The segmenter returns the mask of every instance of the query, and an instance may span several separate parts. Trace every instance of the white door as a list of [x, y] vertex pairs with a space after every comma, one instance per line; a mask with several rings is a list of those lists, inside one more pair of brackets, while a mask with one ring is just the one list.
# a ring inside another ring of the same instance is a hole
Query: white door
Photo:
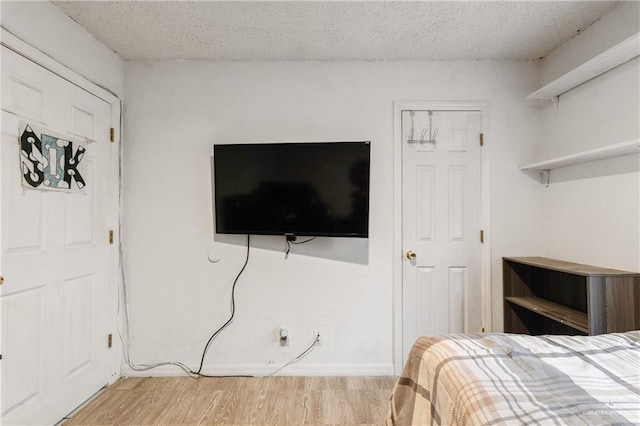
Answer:
[[[452, 333], [482, 331], [482, 305], [480, 219], [480, 180], [481, 148], [479, 142], [481, 127], [481, 113], [477, 111], [407, 111], [402, 110], [402, 244], [403, 248], [402, 291], [403, 363], [412, 345], [419, 336]], [[429, 143], [430, 135], [435, 135], [436, 144]]]
[[[107, 343], [115, 315], [110, 280], [115, 245], [109, 245], [107, 222], [114, 176], [110, 176], [113, 146], [109, 141], [111, 105], [8, 49], [2, 46], [2, 134], [0, 155], [2, 212], [1, 271], [4, 281], [0, 287], [2, 369], [1, 412], [3, 424], [54, 424], [110, 381], [114, 368], [112, 352]], [[48, 192], [22, 188], [21, 181], [18, 128], [21, 120], [63, 136], [86, 142], [85, 193]]]

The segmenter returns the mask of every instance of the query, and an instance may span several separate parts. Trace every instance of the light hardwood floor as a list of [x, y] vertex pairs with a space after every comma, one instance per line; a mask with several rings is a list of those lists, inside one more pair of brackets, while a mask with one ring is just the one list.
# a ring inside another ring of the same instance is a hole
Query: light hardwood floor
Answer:
[[282, 376], [266, 378], [206, 378], [194, 379], [183, 377], [145, 378], [122, 378], [107, 388], [61, 424], [65, 426], [80, 425], [231, 425], [280, 425], [325, 424], [380, 425], [385, 423], [389, 400], [395, 381], [395, 377], [298, 377]]

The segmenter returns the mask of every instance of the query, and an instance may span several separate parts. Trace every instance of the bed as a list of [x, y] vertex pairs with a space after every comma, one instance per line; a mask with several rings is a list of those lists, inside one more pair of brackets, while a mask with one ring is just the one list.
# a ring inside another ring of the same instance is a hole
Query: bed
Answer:
[[640, 330], [624, 333], [589, 336], [532, 336], [512, 334], [460, 334], [419, 338], [412, 348], [405, 367], [394, 388], [387, 420], [388, 425], [435, 425], [569, 424], [640, 424]]

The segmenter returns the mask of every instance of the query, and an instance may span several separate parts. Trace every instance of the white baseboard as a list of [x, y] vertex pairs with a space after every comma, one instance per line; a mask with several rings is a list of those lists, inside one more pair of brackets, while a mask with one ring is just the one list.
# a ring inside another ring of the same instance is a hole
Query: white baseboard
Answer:
[[[392, 376], [394, 372], [392, 364], [376, 364], [318, 364], [292, 365], [277, 373], [278, 376]], [[232, 375], [265, 376], [272, 373], [280, 367], [280, 365], [248, 364], [228, 364], [224, 365], [213, 366], [203, 369], [202, 373], [207, 375], [218, 376]], [[167, 365], [144, 371], [134, 371], [127, 365], [123, 365], [122, 370], [122, 377], [152, 377], [185, 376], [185, 372], [177, 366]]]

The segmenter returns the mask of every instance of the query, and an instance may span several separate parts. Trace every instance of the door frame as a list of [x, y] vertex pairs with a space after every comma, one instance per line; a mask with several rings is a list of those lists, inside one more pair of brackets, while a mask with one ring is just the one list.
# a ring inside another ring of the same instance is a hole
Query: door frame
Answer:
[[[4, 28], [0, 28], [0, 45], [9, 49], [30, 61], [109, 104], [111, 108], [110, 115], [110, 127], [114, 129], [113, 150], [108, 165], [111, 178], [108, 183], [108, 197], [105, 214], [107, 218], [107, 227], [114, 231], [114, 243], [111, 249], [107, 282], [109, 295], [108, 308], [112, 315], [112, 333], [116, 338], [119, 328], [118, 312], [119, 302], [119, 274], [120, 254], [117, 248], [119, 243], [121, 210], [121, 129], [122, 123], [121, 119], [122, 103], [116, 94], [88, 80], [80, 74], [57, 61], [47, 54], [12, 34]], [[112, 338], [113, 345], [111, 352], [111, 384], [120, 377], [122, 356], [119, 339]], [[2, 271], [2, 265], [0, 256], [0, 271]], [[103, 238], [109, 238], [106, 234]], [[0, 202], [0, 213], [2, 207]]]
[[403, 327], [403, 302], [402, 298], [403, 270], [403, 213], [402, 209], [403, 197], [403, 188], [402, 127], [401, 114], [403, 110], [464, 111], [477, 111], [481, 113], [481, 130], [484, 136], [484, 145], [481, 151], [480, 168], [481, 168], [480, 199], [481, 212], [480, 225], [484, 232], [484, 243], [481, 248], [482, 318], [482, 326], [485, 331], [492, 331], [491, 242], [490, 173], [490, 144], [486, 144], [489, 134], [489, 103], [485, 101], [396, 101], [393, 103], [394, 125], [393, 153], [394, 163], [394, 233], [392, 266], [393, 274], [393, 360], [395, 375], [400, 375], [403, 368], [403, 343], [402, 339]]

